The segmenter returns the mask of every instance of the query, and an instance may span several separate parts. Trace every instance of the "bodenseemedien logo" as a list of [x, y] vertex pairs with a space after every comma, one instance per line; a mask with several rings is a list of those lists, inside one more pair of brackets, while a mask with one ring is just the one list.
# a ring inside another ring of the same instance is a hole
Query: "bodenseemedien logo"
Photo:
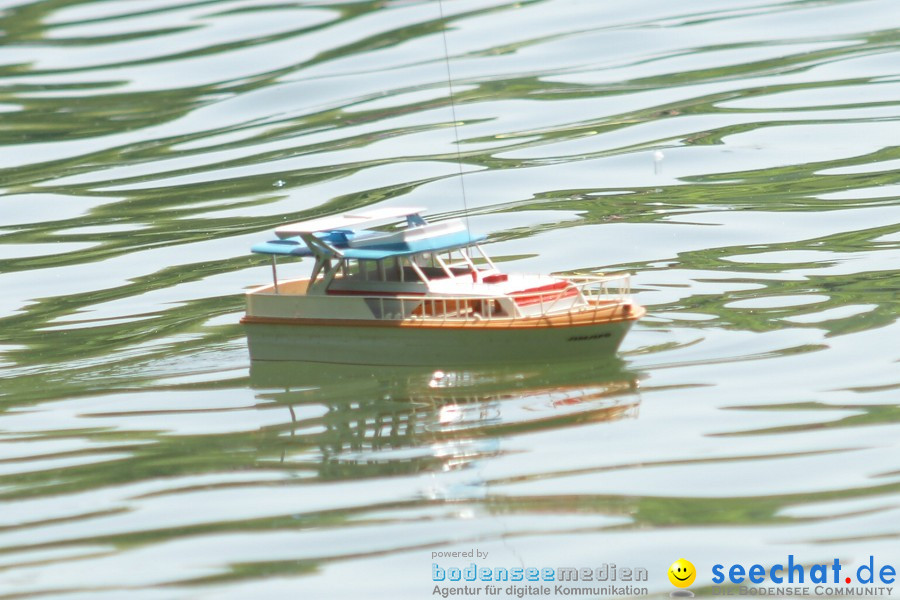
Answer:
[[533, 596], [643, 596], [649, 593], [649, 588], [632, 583], [648, 581], [648, 569], [641, 567], [625, 567], [610, 563], [604, 563], [594, 567], [576, 567], [482, 566], [472, 562], [465, 566], [454, 566], [432, 563], [432, 595], [447, 598], [451, 596], [500, 596], [522, 598]]

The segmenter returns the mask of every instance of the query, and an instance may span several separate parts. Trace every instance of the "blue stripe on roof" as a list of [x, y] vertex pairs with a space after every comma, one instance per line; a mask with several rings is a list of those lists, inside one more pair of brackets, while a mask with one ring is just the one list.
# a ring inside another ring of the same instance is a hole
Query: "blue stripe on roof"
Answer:
[[[443, 251], [466, 246], [486, 240], [485, 236], [471, 236], [468, 231], [459, 231], [442, 235], [403, 243], [361, 248], [351, 248], [345, 247], [351, 235], [342, 235], [342, 243], [319, 236], [336, 246], [345, 258], [368, 260], [380, 260], [394, 256], [402, 256], [425, 252]], [[277, 255], [312, 256], [312, 252], [298, 236], [278, 240], [274, 240], [257, 244], [251, 248], [254, 253]]]
[[[250, 250], [255, 253], [279, 255], [312, 256], [313, 254], [299, 235], [287, 238], [272, 240], [256, 244]], [[347, 247], [349, 241], [359, 234], [370, 233], [366, 230], [355, 231], [347, 230], [332, 230], [325, 232], [318, 232], [313, 235], [337, 248]]]

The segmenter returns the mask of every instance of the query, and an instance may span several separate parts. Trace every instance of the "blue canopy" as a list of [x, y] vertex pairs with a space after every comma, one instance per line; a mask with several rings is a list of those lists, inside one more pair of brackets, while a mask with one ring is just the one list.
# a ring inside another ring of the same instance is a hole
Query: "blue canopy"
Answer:
[[[312, 234], [338, 250], [347, 259], [380, 260], [394, 256], [402, 256], [426, 252], [436, 252], [468, 246], [486, 240], [485, 236], [471, 236], [468, 231], [455, 231], [443, 235], [391, 244], [373, 245], [362, 248], [349, 248], [349, 242], [356, 237], [362, 237], [372, 232], [365, 230], [358, 231], [340, 230], [334, 230]], [[252, 247], [252, 252], [272, 255], [313, 256], [312, 252], [299, 236], [273, 240], [257, 244]]]

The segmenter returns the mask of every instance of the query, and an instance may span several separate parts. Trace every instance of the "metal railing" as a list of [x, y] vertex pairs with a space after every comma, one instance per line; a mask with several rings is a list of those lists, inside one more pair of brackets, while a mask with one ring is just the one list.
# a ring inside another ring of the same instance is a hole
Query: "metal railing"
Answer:
[[630, 274], [614, 275], [555, 275], [569, 284], [565, 287], [547, 291], [527, 291], [511, 294], [502, 294], [487, 296], [459, 295], [436, 296], [406, 295], [390, 296], [355, 296], [379, 307], [378, 318], [385, 320], [409, 319], [427, 321], [488, 321], [521, 319], [584, 311], [603, 303], [615, 304], [625, 302], [630, 294]]
[[[569, 275], [553, 273], [552, 276], [564, 279], [576, 285], [584, 285], [582, 292], [591, 297], [600, 296], [608, 297], [612, 296], [624, 299], [631, 294], [630, 273], [615, 275], [591, 274], [579, 274]], [[618, 285], [610, 286], [610, 282], [620, 282]], [[616, 292], [611, 291], [610, 287], [616, 287]]]

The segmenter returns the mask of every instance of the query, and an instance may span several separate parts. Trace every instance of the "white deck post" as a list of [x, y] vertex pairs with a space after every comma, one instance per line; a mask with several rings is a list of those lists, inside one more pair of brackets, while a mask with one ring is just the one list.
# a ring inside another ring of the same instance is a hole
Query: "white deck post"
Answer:
[[277, 278], [276, 259], [276, 255], [272, 253], [272, 269], [274, 289], [276, 294], [280, 294], [279, 290]]

